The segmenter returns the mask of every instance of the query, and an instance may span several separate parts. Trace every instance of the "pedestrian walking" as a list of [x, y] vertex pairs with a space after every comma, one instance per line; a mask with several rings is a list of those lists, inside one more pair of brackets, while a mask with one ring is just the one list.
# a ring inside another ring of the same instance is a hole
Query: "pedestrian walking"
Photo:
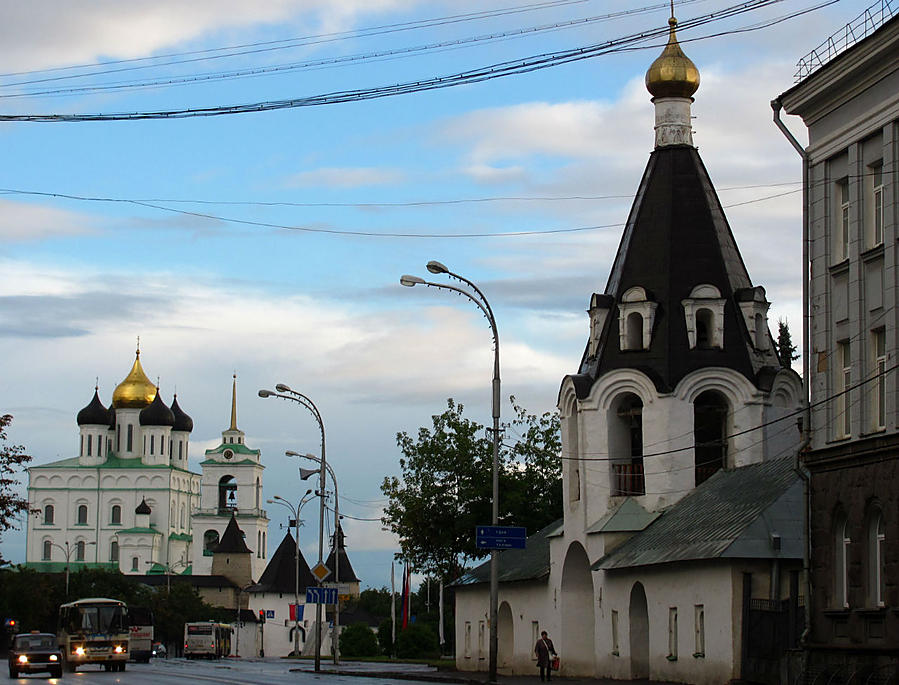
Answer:
[[534, 649], [537, 659], [537, 664], [539, 668], [541, 681], [550, 681], [552, 669], [552, 658], [558, 657], [553, 644], [545, 630], [541, 632], [541, 637], [537, 642]]

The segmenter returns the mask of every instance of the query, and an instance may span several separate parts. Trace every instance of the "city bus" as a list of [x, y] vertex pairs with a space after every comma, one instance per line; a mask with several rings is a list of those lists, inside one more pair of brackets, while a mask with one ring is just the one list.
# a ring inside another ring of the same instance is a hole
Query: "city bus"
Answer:
[[232, 626], [228, 624], [206, 621], [202, 622], [185, 623], [184, 656], [189, 659], [201, 657], [210, 658], [218, 658], [230, 656], [231, 644]]
[[148, 663], [153, 654], [154, 632], [154, 621], [152, 611], [148, 608], [131, 606], [128, 611], [130, 629], [129, 654], [131, 660], [138, 662]]
[[101, 664], [106, 671], [124, 671], [129, 654], [128, 610], [126, 604], [120, 600], [104, 598], [88, 598], [61, 605], [59, 610], [58, 639], [66, 671], [71, 673], [83, 664]]

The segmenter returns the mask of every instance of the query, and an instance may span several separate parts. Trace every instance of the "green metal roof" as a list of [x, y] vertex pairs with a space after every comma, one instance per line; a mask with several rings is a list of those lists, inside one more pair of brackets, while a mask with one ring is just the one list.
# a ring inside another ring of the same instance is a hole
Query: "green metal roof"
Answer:
[[[668, 509], [643, 531], [639, 532], [593, 564], [593, 570], [611, 570], [683, 561], [722, 558], [772, 558], [797, 559], [802, 557], [804, 516], [802, 483], [790, 457], [718, 472]], [[775, 552], [771, 543], [771, 536], [774, 532], [781, 536], [781, 551]]]
[[205, 455], [216, 454], [221, 454], [226, 449], [231, 449], [236, 454], [260, 455], [260, 451], [249, 448], [246, 445], [238, 443], [222, 443], [216, 448], [205, 450]]
[[[62, 561], [57, 562], [53, 561], [36, 561], [23, 563], [19, 566], [41, 572], [60, 573], [65, 572], [66, 566], [66, 562]], [[72, 572], [87, 568], [94, 569], [103, 569], [116, 570], [119, 566], [117, 562], [82, 562], [72, 560], [69, 565], [69, 570]]]
[[181, 533], [170, 533], [168, 537], [169, 540], [191, 541], [193, 540], [193, 536], [189, 534]]
[[154, 528], [146, 527], [133, 527], [131, 528], [125, 529], [117, 531], [118, 534], [143, 534], [162, 535], [162, 533]]
[[189, 473], [195, 473], [188, 470], [169, 464], [162, 464], [150, 465], [144, 464], [140, 458], [125, 459], [118, 457], [112, 452], [108, 452], [104, 463], [87, 466], [81, 464], [78, 457], [70, 458], [38, 465], [30, 466], [27, 470], [35, 469], [54, 468], [78, 468], [94, 470], [98, 468], [103, 469], [169, 469]]
[[[549, 538], [557, 534], [562, 528], [562, 518], [540, 530], [527, 538], [525, 549], [502, 550], [498, 555], [498, 578], [500, 582], [531, 581], [546, 581], [550, 572], [550, 551]], [[476, 567], [450, 585], [454, 587], [475, 585], [489, 582], [489, 561]]]
[[207, 459], [202, 461], [200, 465], [220, 465], [224, 466], [235, 465], [258, 465], [258, 462], [250, 459], [245, 459], [238, 461], [230, 461], [224, 462], [217, 460], [211, 459]]
[[587, 529], [586, 533], [613, 533], [642, 531], [657, 518], [660, 516], [661, 512], [648, 512], [632, 497], [627, 497], [610, 510], [594, 524]]

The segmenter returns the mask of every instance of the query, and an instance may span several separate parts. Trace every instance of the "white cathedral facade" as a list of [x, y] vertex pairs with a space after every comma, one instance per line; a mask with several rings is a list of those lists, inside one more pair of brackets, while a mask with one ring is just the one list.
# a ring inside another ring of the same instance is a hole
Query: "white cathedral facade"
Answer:
[[268, 520], [261, 506], [262, 475], [261, 452], [248, 447], [236, 423], [236, 379], [232, 385], [231, 423], [218, 447], [207, 451], [199, 474], [188, 467], [189, 441], [194, 422], [178, 405], [177, 395], [169, 406], [163, 401], [159, 388], [148, 379], [142, 367], [138, 350], [130, 373], [113, 391], [111, 407], [104, 407], [96, 388], [92, 401], [77, 414], [79, 433], [78, 456], [29, 468], [28, 496], [30, 507], [38, 512], [27, 519], [26, 566], [49, 572], [86, 566], [118, 569], [127, 574], [144, 575], [150, 573], [211, 574], [211, 554], [232, 517], [236, 517], [252, 552], [252, 577], [260, 578], [266, 563]]
[[[779, 363], [768, 326], [765, 290], [751, 281], [711, 181], [692, 140], [691, 105], [700, 74], [678, 45], [672, 16], [668, 45], [645, 75], [656, 111], [655, 144], [635, 198], [605, 290], [590, 297], [588, 342], [577, 372], [563, 378], [557, 400], [562, 424], [563, 518], [528, 537], [526, 549], [499, 553], [498, 665], [500, 673], [537, 675], [534, 646], [542, 630], [547, 630], [561, 656], [562, 676], [657, 680], [715, 684], [738, 679], [779, 682], [757, 641], [763, 631], [749, 629], [752, 610], [781, 610], [803, 566], [803, 490], [793, 462], [800, 440], [795, 415], [803, 406], [800, 376]], [[487, 670], [489, 653], [488, 563], [456, 581], [456, 665], [462, 670]]]

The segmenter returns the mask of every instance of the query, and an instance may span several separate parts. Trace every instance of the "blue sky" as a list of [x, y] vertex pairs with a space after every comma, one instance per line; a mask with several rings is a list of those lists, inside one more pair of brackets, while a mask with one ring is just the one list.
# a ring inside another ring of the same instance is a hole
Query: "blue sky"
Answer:
[[[436, 258], [480, 284], [496, 312], [501, 334], [503, 389], [535, 413], [552, 410], [562, 376], [576, 369], [587, 334], [586, 306], [593, 291], [602, 291], [630, 203], [653, 143], [653, 108], [641, 80], [663, 43], [654, 39], [638, 49], [478, 84], [352, 103], [217, 117], [153, 121], [0, 124], [0, 189], [133, 200], [221, 217], [210, 219], [136, 205], [0, 192], [0, 412], [14, 414], [11, 441], [25, 445], [37, 464], [75, 455], [78, 435], [74, 414], [89, 401], [97, 376], [104, 403], [129, 370], [139, 334], [145, 371], [194, 418], [192, 462], [227, 428], [232, 371], [238, 374], [238, 422], [267, 464], [265, 493], [294, 499], [305, 490], [284, 450], [317, 451], [317, 426], [298, 407], [256, 397], [256, 391], [282, 381], [314, 398], [326, 422], [329, 456], [339, 480], [347, 515], [378, 519], [383, 476], [399, 473], [395, 433], [417, 430], [453, 396], [473, 419], [489, 422], [490, 332], [473, 306], [432, 290], [400, 288], [397, 279]], [[90, 3], [5, 3], [1, 8], [0, 113], [30, 114], [150, 111], [266, 101], [407, 82], [602, 41], [666, 25], [666, 3], [644, 3], [653, 9], [605, 20], [596, 19], [639, 4], [596, 0], [542, 3], [388, 0], [283, 0], [263, 3], [109, 0]], [[866, 3], [843, 1], [766, 29], [689, 42], [818, 5], [812, 0], [791, 0], [679, 34], [703, 79], [693, 108], [696, 142], [721, 196], [727, 214], [753, 280], [768, 290], [771, 324], [786, 315], [798, 340], [800, 326], [800, 195], [798, 191], [800, 160], [771, 122], [770, 100], [792, 85], [796, 61], [864, 9]], [[170, 80], [227, 70], [254, 70], [439, 44], [501, 33], [504, 38], [262, 76], [129, 91], [12, 97], [28, 89], [94, 86], [145, 79]], [[347, 546], [365, 585], [385, 586], [396, 541], [376, 523], [346, 520]], [[176, 58], [121, 62], [177, 53], [209, 58], [212, 49], [312, 36], [305, 46], [162, 67]], [[361, 237], [246, 225], [224, 219], [347, 232], [419, 233], [427, 238]], [[681, 20], [729, 7], [729, 2], [695, 0], [674, 3]], [[8, 532], [1, 542], [4, 557], [24, 561], [24, 533]], [[16, 86], [11, 83], [146, 65], [150, 68]], [[513, 36], [512, 31], [594, 18], [575, 26]], [[443, 17], [428, 28], [396, 30], [399, 24]], [[497, 16], [459, 19], [459, 15], [516, 7]], [[305, 555], [315, 559], [311, 516]], [[544, 231], [594, 226], [605, 228], [563, 234]], [[284, 517], [272, 510], [272, 540]], [[515, 231], [543, 231], [538, 236], [496, 236]], [[447, 233], [479, 233], [487, 237], [447, 238]]]

